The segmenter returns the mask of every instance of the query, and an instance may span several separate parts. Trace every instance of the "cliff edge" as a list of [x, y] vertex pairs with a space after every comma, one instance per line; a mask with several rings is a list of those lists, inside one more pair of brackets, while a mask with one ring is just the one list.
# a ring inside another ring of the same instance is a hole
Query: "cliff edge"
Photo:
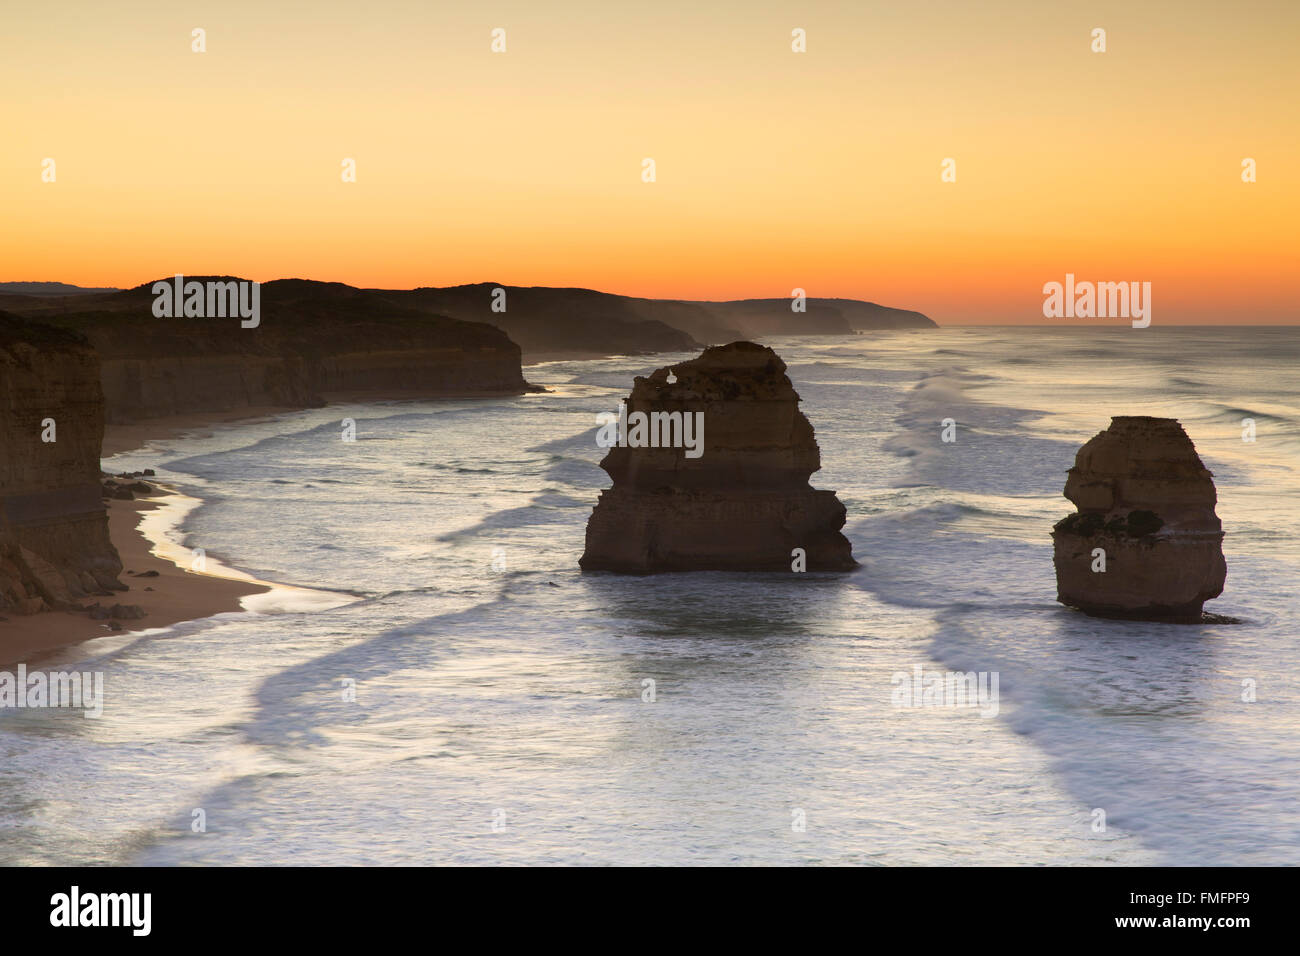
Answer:
[[247, 326], [230, 308], [212, 315], [213, 291], [244, 282], [234, 277], [187, 276], [184, 281], [205, 287], [204, 315], [182, 314], [178, 297], [174, 315], [156, 316], [154, 282], [112, 294], [26, 299], [24, 317], [81, 333], [99, 353], [107, 421], [116, 425], [179, 414], [218, 412], [256, 406], [317, 407], [329, 401], [524, 393], [531, 388], [522, 377], [520, 348], [500, 329], [478, 322], [461, 321], [395, 302], [384, 294], [335, 283], [290, 279], [262, 284], [256, 325]]
[[84, 338], [68, 331], [22, 321], [0, 312], [0, 613], [28, 614], [64, 606], [87, 595], [125, 589], [117, 579], [123, 566], [109, 538], [107, 513], [101, 499], [100, 452], [104, 423], [104, 407], [97, 356]]

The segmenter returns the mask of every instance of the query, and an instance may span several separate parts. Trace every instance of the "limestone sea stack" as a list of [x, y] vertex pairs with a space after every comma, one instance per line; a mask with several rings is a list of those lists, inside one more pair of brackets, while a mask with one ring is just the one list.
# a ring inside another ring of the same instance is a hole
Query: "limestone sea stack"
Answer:
[[[581, 568], [631, 573], [703, 570], [773, 571], [799, 569], [796, 549], [802, 549], [807, 571], [843, 571], [856, 567], [848, 540], [840, 533], [847, 513], [833, 491], [811, 489], [808, 477], [820, 468], [820, 453], [811, 424], [798, 407], [800, 398], [785, 373], [786, 365], [772, 349], [745, 340], [706, 349], [698, 358], [636, 378], [624, 411], [628, 429], [611, 428], [619, 439], [600, 464], [613, 480], [613, 488], [603, 491], [588, 522]], [[698, 447], [647, 447], [651, 438], [676, 415], [697, 423]], [[637, 413], [644, 413], [651, 427], [637, 434]]]
[[1052, 532], [1059, 601], [1093, 615], [1185, 622], [1201, 621], [1203, 603], [1222, 594], [1227, 569], [1222, 550], [1223, 531], [1215, 509], [1217, 497], [1211, 473], [1204, 467], [1190, 439], [1175, 419], [1120, 415], [1078, 451], [1074, 467], [1069, 470], [1064, 494], [1079, 510], [1056, 524]]

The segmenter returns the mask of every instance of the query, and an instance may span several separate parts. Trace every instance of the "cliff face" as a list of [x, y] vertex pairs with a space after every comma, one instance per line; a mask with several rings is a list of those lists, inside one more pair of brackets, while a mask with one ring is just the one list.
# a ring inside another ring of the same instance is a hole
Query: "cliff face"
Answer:
[[794, 312], [789, 298], [684, 303], [705, 308], [720, 323], [737, 328], [748, 336], [783, 335], [846, 335], [858, 330], [921, 328], [935, 328], [937, 324], [919, 312], [896, 309], [858, 300], [835, 298], [807, 298], [804, 312]]
[[[699, 346], [690, 334], [638, 309], [633, 299], [586, 289], [500, 286], [491, 282], [445, 288], [422, 288], [406, 292], [387, 293], [396, 300], [463, 320], [489, 323], [503, 330], [527, 352], [562, 350], [603, 354], [619, 353], [635, 354], [659, 351], [687, 351]], [[504, 311], [493, 311], [494, 289], [505, 290]]]
[[[259, 325], [244, 329], [239, 317], [155, 317], [152, 283], [118, 293], [30, 301], [29, 314], [43, 321], [83, 333], [100, 356], [108, 422], [117, 424], [174, 414], [225, 410], [262, 405], [312, 407], [334, 398], [435, 397], [464, 394], [522, 393], [529, 387], [522, 377], [519, 347], [501, 330], [486, 324], [460, 321], [395, 303], [384, 295], [334, 283], [282, 280], [262, 285]], [[238, 281], [223, 277], [186, 277], [187, 281]]]
[[[1063, 492], [1079, 509], [1053, 527], [1059, 601], [1094, 615], [1199, 622], [1204, 602], [1221, 595], [1226, 577], [1221, 525], [1215, 510], [1217, 496], [1211, 473], [1204, 467], [1189, 437], [1176, 420], [1150, 417], [1114, 417], [1109, 427], [1080, 448]], [[1104, 551], [1104, 572], [1093, 554], [1095, 548]]]
[[[637, 414], [694, 416], [697, 447], [612, 447], [602, 463], [614, 486], [602, 493], [586, 528], [586, 549], [580, 563], [584, 569], [641, 572], [684, 570], [792, 570], [794, 548], [805, 549], [807, 571], [847, 570], [856, 567], [848, 541], [840, 533], [846, 513], [833, 492], [812, 490], [807, 479], [821, 464], [812, 426], [798, 408], [799, 398], [785, 373], [785, 363], [770, 349], [747, 341], [706, 349], [699, 358], [636, 379], [626, 408], [629, 425]], [[624, 437], [630, 442], [636, 440], [633, 426]]]
[[[336, 283], [282, 280], [263, 285], [267, 303], [277, 298], [281, 321], [292, 325], [366, 306], [352, 317], [408, 323], [421, 315], [432, 333], [450, 320], [494, 326], [526, 352], [585, 352], [594, 355], [689, 351], [711, 344], [768, 335], [845, 335], [862, 330], [935, 327], [934, 321], [919, 313], [852, 299], [807, 298], [805, 312], [792, 312], [790, 298], [702, 301], [639, 298], [579, 288], [517, 287], [492, 282], [408, 290], [359, 289]], [[167, 375], [179, 371], [175, 365], [114, 367], [113, 356], [136, 360], [152, 356], [124, 341], [110, 354], [101, 341], [106, 315], [133, 312], [138, 322], [149, 319], [150, 283], [132, 290], [106, 292], [47, 283], [15, 283], [7, 290], [0, 283], [0, 308], [46, 321], [61, 321], [81, 312], [86, 332], [105, 353], [110, 420], [117, 421], [117, 379], [139, 380], [138, 396], [173, 394]], [[263, 361], [250, 357], [248, 373], [234, 375], [215, 362], [191, 363], [176, 378], [183, 382], [195, 373], [210, 379], [208, 393], [259, 394], [262, 398], [245, 404], [270, 404], [281, 391], [297, 396], [290, 404], [309, 404], [314, 386], [307, 380], [295, 381], [282, 359]], [[392, 365], [364, 357], [386, 341], [382, 335], [374, 342], [352, 342], [353, 358], [337, 368], [355, 367], [360, 382]], [[507, 390], [501, 368], [482, 366], [475, 374], [492, 376], [495, 391]], [[247, 335], [236, 348], [241, 355], [249, 355]], [[307, 341], [320, 329], [306, 325]], [[203, 281], [212, 277], [186, 277]]]
[[0, 613], [28, 614], [69, 603], [88, 594], [120, 589], [121, 562], [109, 538], [107, 516], [101, 497], [99, 461], [104, 421], [104, 409], [96, 355], [83, 339], [64, 331], [27, 323], [0, 313]]
[[[601, 354], [691, 350], [703, 343], [713, 344], [747, 336], [827, 334], [844, 336], [857, 330], [936, 327], [934, 322], [922, 314], [850, 299], [807, 299], [805, 312], [793, 312], [790, 298], [720, 301], [660, 300], [616, 295], [584, 289], [502, 286], [490, 282], [446, 288], [427, 288], [387, 294], [399, 301], [465, 320], [491, 323], [504, 330], [527, 351], [565, 350]], [[492, 312], [493, 293], [498, 288], [505, 290], [505, 312]]]
[[818, 301], [838, 309], [853, 329], [862, 330], [916, 328], [937, 328], [937, 323], [920, 312], [883, 306], [870, 302], [846, 299], [823, 299]]

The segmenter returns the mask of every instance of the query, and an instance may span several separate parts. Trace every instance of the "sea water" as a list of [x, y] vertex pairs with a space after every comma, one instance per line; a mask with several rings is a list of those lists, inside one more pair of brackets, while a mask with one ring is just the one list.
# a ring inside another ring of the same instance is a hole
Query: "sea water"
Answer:
[[[764, 340], [782, 354], [820, 443], [823, 467], [812, 483], [839, 493], [859, 570], [849, 574], [581, 574], [585, 522], [608, 477], [598, 468], [596, 414], [616, 409], [635, 376], [692, 356], [680, 354], [549, 363], [525, 371], [551, 392], [512, 398], [331, 406], [168, 441], [105, 462], [110, 471], [148, 468], [204, 503], [185, 514], [177, 541], [263, 579], [295, 586], [241, 613], [80, 645], [29, 665], [104, 672], [103, 717], [53, 710], [0, 711], [0, 864], [1283, 864], [1300, 862], [1300, 642], [1295, 613], [1300, 571], [1300, 329], [958, 328]], [[1056, 604], [1050, 527], [1073, 508], [1060, 494], [1075, 451], [1118, 414], [1177, 417], [1216, 476], [1228, 567], [1226, 592], [1206, 609], [1238, 621], [1193, 626], [1096, 620]], [[923, 673], [973, 672], [997, 676], [997, 708], [901, 705], [896, 690], [919, 666]]]

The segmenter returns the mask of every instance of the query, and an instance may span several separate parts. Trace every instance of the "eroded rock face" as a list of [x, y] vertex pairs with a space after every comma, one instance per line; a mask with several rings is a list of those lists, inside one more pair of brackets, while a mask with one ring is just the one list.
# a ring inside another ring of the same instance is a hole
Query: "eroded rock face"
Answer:
[[96, 355], [86, 342], [72, 333], [22, 321], [0, 314], [0, 612], [26, 614], [67, 605], [87, 594], [122, 588], [117, 578], [123, 567], [109, 538], [107, 515], [101, 497], [99, 461], [104, 422], [104, 407]]
[[[1204, 467], [1190, 439], [1175, 419], [1122, 415], [1080, 449], [1063, 492], [1079, 509], [1052, 529], [1059, 601], [1093, 615], [1192, 622], [1201, 620], [1203, 603], [1222, 594], [1227, 568], [1222, 552], [1223, 531], [1215, 510], [1217, 496], [1211, 473]], [[1105, 572], [1092, 570], [1098, 564], [1094, 549], [1104, 551]]]
[[684, 447], [612, 447], [601, 464], [615, 484], [602, 493], [587, 526], [585, 552], [579, 564], [585, 569], [638, 573], [689, 570], [792, 570], [794, 548], [804, 549], [808, 571], [842, 571], [856, 567], [848, 540], [840, 533], [847, 513], [832, 491], [812, 490], [807, 479], [821, 464], [812, 425], [798, 408], [799, 397], [785, 374], [786, 364], [770, 349], [748, 341], [706, 349], [699, 358], [637, 378], [627, 404], [629, 421], [635, 413], [702, 413], [703, 437], [700, 456], [692, 458]]
[[[502, 330], [481, 322], [462, 322], [391, 300], [387, 293], [307, 280], [277, 280], [261, 286], [259, 325], [244, 329], [239, 318], [155, 317], [153, 283], [104, 295], [33, 298], [21, 306], [30, 321], [73, 330], [85, 337], [98, 354], [106, 419], [111, 424], [139, 422], [158, 417], [263, 406], [318, 407], [329, 401], [395, 397], [424, 398], [466, 394], [521, 394], [531, 389], [522, 377], [520, 349]], [[234, 277], [188, 276], [185, 280], [199, 283], [241, 281]]]

